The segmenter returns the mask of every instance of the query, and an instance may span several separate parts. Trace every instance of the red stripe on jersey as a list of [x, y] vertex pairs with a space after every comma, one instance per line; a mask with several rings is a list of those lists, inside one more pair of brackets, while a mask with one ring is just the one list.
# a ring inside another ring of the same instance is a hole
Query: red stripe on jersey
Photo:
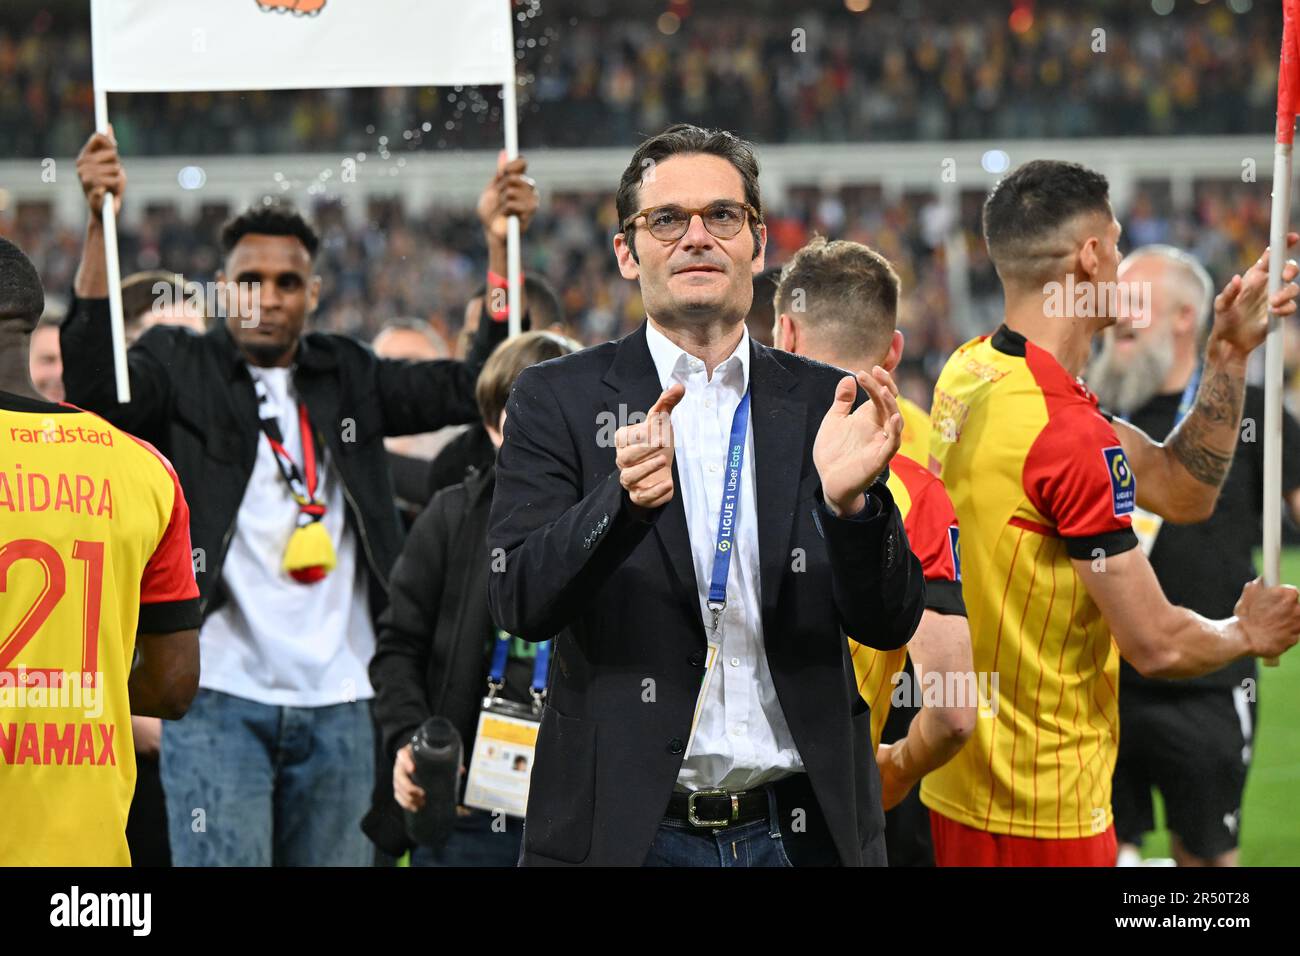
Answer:
[[1007, 520], [1009, 525], [1041, 535], [1055, 538], [1059, 536], [1053, 528], [1033, 521], [1029, 519], [1014, 516]]

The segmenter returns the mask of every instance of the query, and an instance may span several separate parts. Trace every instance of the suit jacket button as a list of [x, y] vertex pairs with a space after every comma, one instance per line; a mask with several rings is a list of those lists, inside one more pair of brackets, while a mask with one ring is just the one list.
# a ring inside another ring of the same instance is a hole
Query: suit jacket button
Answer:
[[668, 750], [670, 753], [675, 755], [683, 753], [684, 749], [684, 744], [680, 738], [672, 738], [668, 744]]
[[696, 667], [703, 666], [706, 656], [704, 651], [698, 650], [690, 654], [689, 661], [690, 665]]

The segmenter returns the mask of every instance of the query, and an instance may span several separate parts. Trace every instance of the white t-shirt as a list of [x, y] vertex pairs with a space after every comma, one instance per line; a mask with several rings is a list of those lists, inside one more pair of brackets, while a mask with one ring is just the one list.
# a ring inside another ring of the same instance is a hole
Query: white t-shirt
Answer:
[[[342, 481], [329, 464], [325, 447], [318, 448], [318, 493], [327, 504], [323, 522], [337, 552], [338, 566], [319, 583], [298, 584], [280, 567], [288, 541], [296, 526], [298, 509], [265, 437], [259, 433], [256, 461], [242, 501], [221, 574], [229, 600], [207, 618], [200, 631], [201, 687], [272, 705], [322, 706], [374, 697], [366, 670], [376, 646], [369, 610], [367, 577], [355, 532], [347, 525]], [[288, 368], [248, 368], [255, 381], [265, 384], [268, 406], [275, 411], [285, 447], [301, 469], [303, 461], [297, 402]]]

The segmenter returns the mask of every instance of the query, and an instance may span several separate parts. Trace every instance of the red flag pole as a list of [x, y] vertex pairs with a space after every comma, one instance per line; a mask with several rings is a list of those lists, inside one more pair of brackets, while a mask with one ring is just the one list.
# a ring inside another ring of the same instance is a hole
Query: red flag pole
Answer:
[[[1284, 24], [1279, 69], [1271, 219], [1268, 289], [1270, 296], [1281, 288], [1283, 270], [1287, 252], [1293, 148], [1297, 110], [1300, 104], [1300, 0], [1283, 0]], [[1283, 358], [1283, 320], [1270, 310], [1265, 356], [1265, 413], [1263, 427], [1264, 456], [1263, 521], [1263, 576], [1265, 584], [1274, 586], [1280, 583], [1282, 481], [1281, 471], [1282, 398], [1284, 373]], [[1264, 662], [1269, 666], [1277, 666], [1279, 660], [1271, 657]]]

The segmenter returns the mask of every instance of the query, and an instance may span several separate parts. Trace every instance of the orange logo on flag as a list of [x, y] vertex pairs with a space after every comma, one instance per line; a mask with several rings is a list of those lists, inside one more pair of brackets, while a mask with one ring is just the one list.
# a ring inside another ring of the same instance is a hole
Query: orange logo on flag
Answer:
[[256, 0], [258, 8], [264, 12], [274, 11], [278, 13], [291, 12], [296, 16], [308, 15], [313, 16], [318, 15], [326, 4], [327, 0]]

